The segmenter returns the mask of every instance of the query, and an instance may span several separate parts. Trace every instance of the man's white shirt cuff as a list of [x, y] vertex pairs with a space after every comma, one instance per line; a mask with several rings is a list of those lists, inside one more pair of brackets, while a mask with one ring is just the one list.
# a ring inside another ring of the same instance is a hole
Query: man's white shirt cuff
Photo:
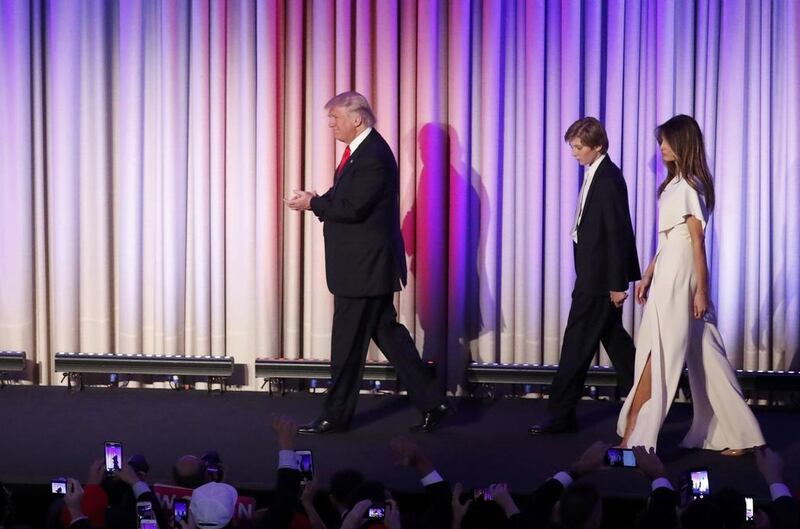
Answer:
[[566, 472], [562, 471], [556, 474], [556, 475], [552, 477], [558, 481], [566, 488], [573, 482], [573, 478]]
[[434, 470], [422, 478], [421, 481], [422, 485], [426, 487], [430, 485], [444, 481], [440, 474], [435, 470]]
[[659, 488], [667, 488], [674, 491], [674, 488], [669, 480], [666, 477], [657, 478], [652, 481], [651, 490], [654, 491]]
[[296, 452], [292, 450], [279, 450], [278, 457], [279, 455], [278, 468], [280, 469], [284, 468], [287, 469], [299, 470], [299, 466]]
[[138, 481], [133, 485], [132, 489], [135, 497], [138, 498], [143, 494], [149, 492], [151, 490], [147, 484], [143, 481]]
[[770, 485], [770, 491], [771, 497], [773, 501], [781, 497], [787, 496], [791, 496], [790, 490], [786, 484], [782, 483], [774, 483]]

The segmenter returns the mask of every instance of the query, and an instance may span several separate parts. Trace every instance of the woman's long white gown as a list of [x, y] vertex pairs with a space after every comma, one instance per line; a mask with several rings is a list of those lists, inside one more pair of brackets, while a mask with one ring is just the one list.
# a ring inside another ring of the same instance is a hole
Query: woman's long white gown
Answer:
[[696, 287], [696, 277], [692, 244], [686, 221], [690, 215], [700, 220], [705, 231], [708, 213], [701, 196], [680, 176], [669, 183], [659, 199], [658, 235], [659, 239], [654, 274], [636, 342], [635, 375], [634, 385], [623, 406], [618, 420], [617, 431], [620, 436], [624, 435], [631, 403], [647, 360], [651, 357], [652, 394], [639, 413], [627, 446], [656, 447], [659, 432], [672, 402], [685, 362], [688, 368], [694, 416], [691, 427], [680, 446], [717, 450], [754, 447], [765, 444], [758, 422], [744, 400], [733, 369], [726, 356], [723, 342], [717, 327], [714, 307], [710, 305], [707, 315], [699, 321], [693, 318], [693, 300]]

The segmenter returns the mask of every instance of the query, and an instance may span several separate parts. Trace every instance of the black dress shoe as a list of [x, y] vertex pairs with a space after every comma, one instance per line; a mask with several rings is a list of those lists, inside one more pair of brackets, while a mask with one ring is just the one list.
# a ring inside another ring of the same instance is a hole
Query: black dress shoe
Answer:
[[538, 435], [554, 435], [572, 433], [578, 433], [578, 426], [576, 421], [562, 422], [557, 422], [549, 421], [543, 424], [538, 424], [530, 426], [528, 430], [529, 435], [537, 436]]
[[308, 424], [299, 426], [297, 432], [298, 434], [305, 435], [318, 435], [336, 432], [344, 431], [346, 428], [325, 419], [318, 419]]
[[430, 432], [436, 429], [446, 417], [452, 414], [454, 410], [449, 403], [443, 403], [438, 406], [425, 412], [421, 423], [411, 427], [409, 431], [416, 432]]

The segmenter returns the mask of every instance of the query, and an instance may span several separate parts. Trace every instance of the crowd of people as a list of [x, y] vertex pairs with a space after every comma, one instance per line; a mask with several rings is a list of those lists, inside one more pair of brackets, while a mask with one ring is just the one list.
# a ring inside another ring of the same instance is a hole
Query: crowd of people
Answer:
[[[141, 507], [146, 504], [154, 521], [150, 527], [184, 529], [511, 529], [534, 528], [588, 529], [614, 527], [607, 503], [591, 480], [582, 479], [607, 467], [608, 443], [595, 442], [569, 466], [541, 484], [530, 496], [514, 495], [506, 483], [498, 483], [478, 491], [465, 491], [459, 483], [451, 484], [411, 437], [394, 438], [390, 446], [400, 465], [415, 473], [420, 482], [420, 496], [408, 505], [396, 499], [383, 483], [367, 480], [357, 469], [342, 469], [334, 474], [324, 490], [317, 477], [308, 481], [294, 447], [299, 425], [291, 418], [279, 416], [272, 420], [278, 447], [276, 486], [268, 504], [256, 510], [250, 519], [236, 517], [237, 489], [227, 482], [227, 469], [216, 452], [181, 456], [172, 468], [173, 485], [187, 489], [188, 510], [186, 520], [173, 519], [173, 497], [166, 501], [156, 495], [148, 479], [149, 465], [141, 454], [129, 458], [120, 470], [107, 474], [102, 459], [92, 463], [86, 480], [66, 479], [66, 493], [53, 501], [48, 510], [47, 529], [145, 529]], [[671, 482], [656, 451], [639, 446], [633, 448], [638, 471], [651, 482], [651, 492], [638, 513], [630, 518], [629, 528], [740, 529], [748, 528], [797, 529], [800, 525], [800, 510], [784, 479], [782, 458], [768, 447], [757, 449], [753, 458], [770, 491], [771, 501], [755, 505], [749, 522], [744, 495], [733, 489], [721, 489], [699, 498], [683, 495], [679, 485]], [[0, 522], [0, 527], [24, 529], [5, 516]], [[8, 501], [8, 489], [1, 488], [0, 506]]]

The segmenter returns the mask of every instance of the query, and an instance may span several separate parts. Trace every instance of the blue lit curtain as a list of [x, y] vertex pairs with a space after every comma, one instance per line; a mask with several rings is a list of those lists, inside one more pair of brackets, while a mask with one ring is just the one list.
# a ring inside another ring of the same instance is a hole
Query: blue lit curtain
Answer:
[[[327, 131], [323, 103], [337, 91], [361, 90], [375, 105], [379, 129], [396, 152], [401, 171], [402, 224], [412, 274], [408, 288], [398, 295], [399, 312], [426, 358], [438, 360], [454, 388], [468, 360], [556, 364], [574, 276], [569, 237], [581, 174], [561, 138], [570, 122], [592, 114], [607, 124], [611, 154], [626, 176], [641, 263], [645, 266], [655, 250], [656, 187], [664, 175], [653, 135], [654, 126], [679, 112], [695, 116], [705, 133], [719, 201], [707, 234], [713, 295], [730, 358], [736, 368], [797, 368], [800, 325], [800, 139], [798, 131], [800, 5], [794, 1], [487, 0], [151, 1], [0, 0], [0, 349], [24, 349], [39, 366], [38, 382], [53, 383], [52, 354], [58, 350], [230, 355], [250, 367], [255, 357], [328, 358], [332, 301], [325, 286], [321, 228], [313, 218], [285, 210], [280, 199], [296, 188], [326, 189], [341, 151]], [[623, 315], [635, 335], [641, 310], [629, 302]]]

